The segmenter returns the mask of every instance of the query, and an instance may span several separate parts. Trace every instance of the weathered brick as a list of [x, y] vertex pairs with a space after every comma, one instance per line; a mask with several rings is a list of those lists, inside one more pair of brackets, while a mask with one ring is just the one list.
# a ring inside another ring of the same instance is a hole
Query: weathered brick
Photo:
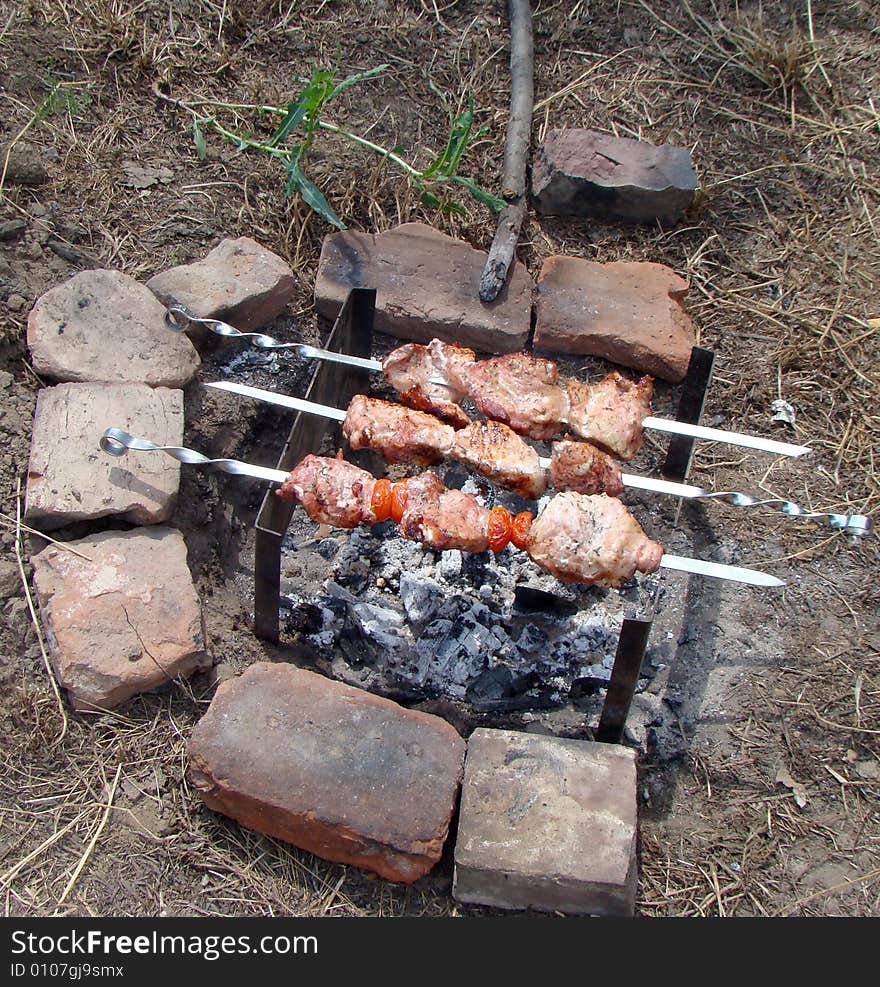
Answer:
[[376, 288], [375, 329], [406, 340], [426, 342], [435, 337], [493, 353], [508, 353], [524, 347], [530, 328], [532, 281], [523, 265], [517, 262], [497, 299], [489, 304], [479, 299], [479, 282], [488, 254], [423, 224], [411, 223], [374, 235], [349, 231], [327, 235], [323, 244], [315, 288], [315, 299], [319, 314], [334, 320], [352, 287]]
[[460, 782], [465, 744], [453, 728], [438, 717], [405, 709], [388, 700], [286, 664], [257, 663], [238, 678], [221, 684], [209, 709], [194, 731], [190, 746], [190, 778], [201, 796], [210, 807], [253, 829], [281, 839], [327, 859], [357, 865], [393, 881], [412, 882], [427, 873], [440, 858]]
[[162, 452], [135, 452], [120, 460], [100, 451], [99, 440], [106, 427], [114, 426], [162, 445], [182, 445], [183, 433], [183, 392], [139, 384], [67, 383], [41, 390], [37, 396], [27, 481], [25, 516], [29, 522], [47, 530], [77, 521], [116, 515], [137, 524], [155, 524], [170, 518], [178, 492], [180, 464]]
[[641, 222], [659, 221], [671, 223], [677, 220], [691, 203], [698, 184], [688, 149], [617, 137], [586, 129], [548, 130], [545, 141], [536, 153], [532, 179], [532, 190], [536, 211], [546, 214], [585, 216]]
[[482, 728], [472, 734], [468, 744], [455, 855], [454, 895], [463, 902], [507, 908], [524, 908], [580, 914], [629, 915], [633, 911], [637, 879], [636, 846], [637, 825], [635, 752], [620, 746]]
[[574, 257], [551, 256], [544, 262], [537, 288], [535, 349], [552, 353], [589, 354], [674, 382], [680, 381], [686, 375], [692, 348], [696, 341], [692, 323], [681, 303], [688, 287], [686, 282], [664, 265], [644, 262], [615, 262], [602, 264]]
[[154, 527], [123, 532], [105, 532], [68, 543], [79, 555], [52, 545], [33, 557], [34, 582], [55, 671], [74, 708], [86, 710], [113, 708], [136, 694], [154, 689], [178, 677], [185, 677], [211, 664], [205, 646], [200, 606], [187, 564], [186, 544], [176, 529]]
[[187, 336], [170, 331], [164, 324], [165, 309], [147, 287], [121, 272], [108, 270], [83, 271], [39, 297], [28, 318], [27, 339], [34, 368], [40, 373], [59, 381], [82, 382], [91, 381], [144, 383], [154, 386], [181, 387], [191, 380], [201, 361]]
[[181, 304], [197, 316], [225, 321], [244, 331], [253, 330], [278, 317], [294, 296], [295, 282], [291, 269], [283, 259], [247, 236], [234, 239], [225, 239], [202, 260], [168, 269], [150, 278], [146, 285], [164, 305]]

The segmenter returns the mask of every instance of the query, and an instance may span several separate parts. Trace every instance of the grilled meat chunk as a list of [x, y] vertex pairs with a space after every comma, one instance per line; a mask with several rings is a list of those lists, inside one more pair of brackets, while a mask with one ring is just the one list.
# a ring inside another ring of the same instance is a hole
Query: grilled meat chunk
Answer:
[[478, 503], [475, 497], [456, 490], [448, 490], [434, 473], [426, 472], [407, 481], [407, 504], [399, 525], [404, 537], [421, 543], [437, 551], [456, 549], [468, 552], [481, 552], [488, 548], [488, 534], [489, 510]]
[[432, 413], [456, 427], [464, 427], [470, 420], [459, 405], [466, 393], [461, 376], [465, 368], [476, 360], [473, 350], [433, 339], [428, 346], [412, 343], [396, 348], [383, 361], [383, 373], [386, 380], [399, 394], [402, 402], [411, 408]]
[[371, 474], [340, 458], [327, 458], [308, 454], [295, 468], [277, 492], [281, 499], [300, 502], [311, 520], [344, 528], [353, 528], [362, 523], [373, 523], [375, 517], [371, 508], [371, 503], [375, 480]]
[[662, 546], [648, 538], [636, 520], [619, 500], [604, 494], [589, 496], [569, 491], [556, 495], [534, 521], [526, 539], [525, 549], [533, 561], [562, 581], [588, 583], [606, 586], [616, 586], [631, 578], [636, 570], [648, 573], [658, 570], [663, 552]]
[[492, 421], [477, 421], [454, 433], [454, 443], [449, 455], [470, 465], [476, 472], [525, 498], [539, 499], [547, 489], [546, 470], [542, 467], [537, 452], [506, 425]]
[[596, 384], [585, 384], [571, 378], [565, 384], [568, 401], [568, 419], [570, 427], [577, 435], [605, 449], [624, 460], [631, 460], [641, 450], [643, 439], [642, 420], [651, 413], [650, 403], [653, 391], [653, 377], [645, 376], [637, 383], [627, 379], [615, 371]]
[[558, 382], [558, 369], [555, 363], [521, 352], [479, 361], [465, 368], [462, 375], [468, 394], [482, 414], [491, 419], [505, 423], [518, 433], [537, 439], [548, 439], [560, 431], [567, 412], [566, 394]]
[[450, 453], [456, 433], [453, 428], [431, 415], [382, 400], [357, 394], [349, 404], [342, 431], [353, 450], [369, 448], [381, 453], [386, 460], [392, 463], [409, 462], [421, 465], [436, 463]]
[[558, 491], [573, 491], [588, 495], [602, 493], [617, 497], [622, 492], [624, 487], [620, 468], [614, 460], [591, 444], [564, 439], [552, 443], [550, 474], [552, 485]]

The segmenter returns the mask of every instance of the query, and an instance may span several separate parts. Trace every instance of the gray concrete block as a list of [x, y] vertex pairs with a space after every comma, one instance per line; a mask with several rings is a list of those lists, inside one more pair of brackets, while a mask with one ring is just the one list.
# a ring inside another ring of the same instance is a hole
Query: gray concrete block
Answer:
[[455, 857], [454, 896], [463, 902], [513, 909], [533, 909], [577, 914], [630, 915], [634, 909], [636, 887], [637, 781], [634, 751], [621, 746], [480, 728], [469, 738]]

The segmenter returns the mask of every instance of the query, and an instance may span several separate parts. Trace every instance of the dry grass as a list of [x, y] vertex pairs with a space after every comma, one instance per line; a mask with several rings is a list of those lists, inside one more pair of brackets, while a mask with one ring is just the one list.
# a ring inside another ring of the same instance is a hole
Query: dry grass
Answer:
[[[877, 23], [869, 3], [622, 2], [614, 6], [536, 2], [536, 126], [593, 126], [615, 134], [691, 147], [703, 187], [686, 222], [669, 231], [530, 221], [521, 255], [534, 275], [550, 253], [665, 262], [691, 280], [689, 307], [704, 343], [719, 353], [710, 409], [730, 427], [768, 433], [770, 401], [780, 396], [797, 408], [796, 439], [815, 448], [811, 460], [770, 463], [712, 448], [699, 450], [694, 473], [705, 485], [783, 494], [814, 510], [874, 512], [880, 503], [878, 472], [878, 202]], [[316, 61], [354, 71], [390, 60], [394, 69], [364, 96], [352, 89], [343, 105], [347, 123], [424, 161], [446, 130], [446, 113], [428, 80], [454, 104], [469, 87], [489, 132], [464, 169], [490, 188], [497, 182], [506, 117], [507, 41], [502, 6], [494, 4], [263, 2], [243, 5], [75, 0], [68, 5], [6, 4], [0, 12], [0, 69], [10, 81], [3, 95], [5, 136], [54, 146], [60, 156], [41, 198], [57, 200], [70, 223], [55, 233], [64, 241], [138, 277], [200, 255], [222, 235], [250, 234], [287, 257], [299, 279], [296, 316], [312, 323], [312, 287], [324, 226], [297, 201], [284, 199], [274, 163], [219, 146], [200, 164], [186, 119], [158, 104], [149, 91], [155, 83], [180, 98], [283, 103]], [[879, 759], [876, 541], [858, 547], [807, 524], [783, 523], [714, 505], [706, 509], [720, 536], [747, 545], [745, 563], [775, 561], [794, 578], [779, 611], [788, 654], [768, 688], [743, 697], [740, 716], [711, 733], [689, 732], [688, 771], [646, 762], [645, 777], [672, 789], [668, 810], [643, 813], [640, 910], [649, 915], [877, 914], [880, 903], [878, 784], [869, 767]], [[186, 740], [211, 691], [143, 698], [98, 721], [73, 716], [62, 744], [59, 710], [48, 683], [24, 665], [5, 684], [4, 770], [0, 779], [0, 877], [6, 914], [114, 914], [438, 914], [454, 908], [442, 881], [414, 890], [392, 888], [226, 823], [204, 810], [185, 785]], [[420, 218], [485, 248], [495, 221], [463, 197], [464, 217], [427, 214], [408, 185], [368, 154], [327, 139], [311, 173], [352, 226], [375, 231]], [[171, 166], [175, 183], [136, 193], [120, 182], [124, 158]], [[56, 83], [77, 88], [81, 100], [35, 119], [35, 110]], [[776, 778], [780, 763], [808, 794], [805, 808]], [[5, 205], [25, 211], [38, 193], [6, 187]], [[40, 48], [46, 35], [59, 39], [51, 61]]]

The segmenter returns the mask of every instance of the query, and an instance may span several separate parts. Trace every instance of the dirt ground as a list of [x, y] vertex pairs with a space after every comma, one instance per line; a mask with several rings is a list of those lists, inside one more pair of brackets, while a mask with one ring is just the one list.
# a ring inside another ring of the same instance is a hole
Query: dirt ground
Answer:
[[[98, 717], [75, 716], [53, 692], [16, 558], [17, 491], [26, 474], [37, 379], [25, 347], [26, 314], [40, 293], [88, 266], [120, 269], [138, 278], [202, 256], [225, 236], [250, 235], [288, 259], [297, 277], [297, 295], [281, 328], [311, 339], [318, 333], [312, 295], [320, 243], [330, 228], [295, 197], [285, 198], [282, 168], [263, 153], [242, 153], [205, 127], [206, 155], [199, 159], [189, 116], [155, 95], [228, 104], [286, 104], [317, 65], [345, 75], [388, 63], [386, 72], [343, 93], [331, 108], [334, 121], [424, 166], [446, 139], [449, 115], [471, 90], [483, 134], [459, 169], [497, 192], [507, 115], [509, 40], [505, 4], [469, 2], [254, 2], [74, 0], [62, 6], [19, 0], [0, 4], [3, 174], [0, 207], [0, 510], [2, 621], [0, 628], [0, 891], [6, 915], [477, 915], [452, 900], [450, 853], [430, 876], [407, 888], [372, 879], [247, 831], [207, 811], [186, 785], [186, 741], [223, 675], [286, 654], [253, 638], [247, 592], [253, 521], [262, 491], [234, 480], [184, 470], [177, 514], [204, 609], [216, 670]], [[880, 500], [874, 457], [878, 432], [878, 199], [877, 8], [872, 3], [590, 2], [534, 2], [536, 82], [535, 141], [551, 126], [582, 126], [691, 148], [702, 187], [686, 219], [670, 230], [530, 218], [519, 254], [535, 277], [548, 254], [664, 262], [690, 280], [688, 310], [718, 361], [706, 416], [721, 426], [793, 439], [813, 447], [809, 458], [782, 461], [718, 446], [699, 447], [690, 479], [707, 486], [788, 496], [809, 508], [872, 513]], [[640, 765], [639, 915], [876, 915], [880, 910], [880, 644], [875, 535], [858, 544], [821, 524], [712, 504], [682, 514], [716, 558], [764, 568], [788, 580], [784, 593], [690, 584], [689, 605], [706, 618], [684, 627], [652, 692], [675, 730], [647, 730]], [[328, 134], [318, 136], [307, 170], [351, 228], [375, 231], [417, 218], [487, 249], [494, 227], [492, 214], [461, 192], [461, 214], [428, 208], [389, 162]], [[187, 443], [205, 452], [274, 462], [284, 436], [283, 415], [247, 407], [230, 420], [227, 406], [191, 387], [187, 394]], [[269, 136], [271, 120], [228, 105], [216, 113], [229, 126]], [[771, 402], [780, 397], [795, 407], [795, 426], [772, 422]], [[93, 529], [79, 524], [59, 536], [72, 539]], [[32, 544], [21, 532], [24, 575]]]

